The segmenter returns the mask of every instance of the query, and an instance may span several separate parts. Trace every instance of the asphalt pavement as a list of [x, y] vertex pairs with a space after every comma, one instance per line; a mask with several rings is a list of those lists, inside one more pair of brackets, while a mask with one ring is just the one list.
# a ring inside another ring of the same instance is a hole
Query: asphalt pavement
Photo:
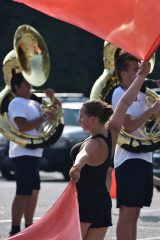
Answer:
[[[62, 175], [58, 173], [46, 173], [48, 174], [41, 173], [41, 177], [42, 181], [41, 185], [41, 189], [35, 214], [34, 223], [43, 216], [55, 202], [64, 190], [68, 183], [64, 182]], [[160, 193], [154, 188], [154, 192], [152, 204], [150, 208], [143, 208], [138, 222], [138, 235], [137, 240], [160, 240]], [[8, 236], [8, 232], [10, 231], [11, 219], [10, 208], [11, 210], [11, 204], [14, 196], [15, 188], [15, 181], [8, 181], [0, 177], [0, 187], [1, 191], [0, 196], [0, 240], [5, 240]], [[112, 212], [113, 222], [113, 226], [109, 228], [109, 230], [106, 236], [105, 240], [116, 240], [115, 232], [115, 228], [118, 216], [118, 211], [116, 208], [116, 200], [114, 199], [112, 200], [113, 208]], [[24, 221], [22, 219], [22, 230], [24, 225]]]

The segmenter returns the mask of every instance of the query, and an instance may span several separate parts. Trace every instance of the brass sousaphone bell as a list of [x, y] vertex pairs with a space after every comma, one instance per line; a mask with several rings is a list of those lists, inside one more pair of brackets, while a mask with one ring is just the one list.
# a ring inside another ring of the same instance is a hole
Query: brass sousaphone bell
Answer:
[[[129, 134], [122, 128], [118, 138], [118, 142], [121, 146], [123, 148], [131, 152], [151, 152], [160, 148], [160, 115], [157, 117], [153, 117], [152, 119], [148, 119], [148, 120], [142, 127], [140, 131], [140, 135], [143, 137], [136, 137], [130, 134]], [[112, 43], [105, 42], [104, 47], [104, 71], [102, 75], [97, 79], [93, 86], [91, 90], [90, 97], [92, 99], [101, 99], [105, 101], [106, 101], [106, 95], [111, 93], [114, 88], [116, 88], [119, 83], [117, 78], [115, 74], [114, 67], [115, 58], [124, 51], [111, 44]], [[146, 88], [146, 101], [148, 105], [152, 104], [156, 101], [160, 101], [160, 96], [152, 90], [148, 88]], [[155, 60], [155, 54], [154, 54], [150, 61], [151, 65], [151, 70], [152, 72], [154, 66]]]
[[49, 144], [57, 141], [61, 135], [64, 127], [63, 120], [63, 110], [56, 97], [53, 98], [51, 102], [48, 101], [44, 98], [39, 98], [33, 94], [34, 99], [41, 102], [42, 113], [47, 109], [54, 108], [55, 116], [54, 121], [50, 122], [46, 121], [42, 126], [39, 136], [31, 136], [19, 131], [13, 126], [9, 120], [8, 113], [8, 105], [10, 101], [15, 97], [11, 90], [11, 85], [12, 71], [21, 72], [26, 81], [30, 83], [33, 87], [40, 87], [46, 82], [49, 75], [50, 69], [50, 60], [48, 50], [44, 40], [38, 31], [29, 25], [23, 25], [18, 27], [15, 33], [14, 38], [14, 49], [8, 53], [4, 59], [3, 64], [3, 71], [5, 84], [5, 88], [0, 92], [0, 131], [4, 136], [10, 140], [25, 147], [34, 148], [42, 147]]

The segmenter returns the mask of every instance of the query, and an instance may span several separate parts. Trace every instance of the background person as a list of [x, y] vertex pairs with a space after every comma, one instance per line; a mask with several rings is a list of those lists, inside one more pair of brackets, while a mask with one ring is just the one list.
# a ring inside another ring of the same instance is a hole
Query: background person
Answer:
[[[26, 148], [14, 142], [10, 141], [9, 152], [9, 156], [12, 160], [14, 165], [15, 170], [16, 184], [16, 194], [13, 201], [12, 206], [12, 225], [10, 235], [11, 236], [15, 234], [20, 231], [20, 226], [22, 217], [24, 214], [25, 222], [25, 227], [30, 226], [33, 222], [33, 218], [37, 202], [40, 187], [39, 164], [39, 159], [42, 155], [43, 148], [32, 149]], [[16, 96], [10, 101], [8, 108], [8, 112], [11, 123], [20, 131], [25, 133], [29, 135], [39, 135], [39, 128], [46, 119], [50, 120], [54, 118], [54, 113], [49, 111], [45, 114], [41, 114], [40, 109], [40, 103], [34, 100], [30, 99], [31, 95], [31, 86], [23, 77], [21, 73], [13, 73], [11, 81], [11, 87], [13, 92]], [[53, 91], [50, 89], [46, 90], [46, 95], [51, 98], [53, 97]]]
[[[117, 226], [117, 240], [135, 240], [137, 232], [137, 223], [140, 212], [140, 209], [144, 206], [150, 206], [152, 200], [153, 188], [152, 154], [151, 152], [145, 153], [134, 153], [124, 150], [121, 146], [117, 144], [114, 157], [114, 165], [116, 174], [117, 192], [117, 206], [119, 209], [119, 216]], [[132, 104], [128, 109], [125, 116], [123, 126], [126, 132], [130, 133], [134, 136], [141, 137], [139, 130], [144, 123], [151, 117], [156, 114], [159, 114], [160, 108], [160, 103], [156, 102], [149, 108], [145, 100], [145, 92], [140, 91]], [[112, 97], [112, 105], [115, 110], [120, 98], [124, 95], [131, 85], [135, 79], [140, 62], [139, 60], [127, 53], [125, 53], [116, 58], [115, 68], [118, 79], [120, 84], [114, 91]], [[149, 70], [145, 75], [145, 77], [149, 74]]]
[[90, 132], [91, 136], [84, 141], [74, 146], [71, 151], [71, 155], [74, 160], [74, 164], [70, 170], [70, 176], [77, 184], [79, 207], [81, 227], [82, 234], [82, 238], [86, 240], [103, 240], [108, 227], [112, 225], [111, 220], [111, 200], [106, 185], [107, 170], [110, 164], [114, 151], [119, 133], [123, 123], [125, 114], [129, 106], [135, 99], [145, 78], [149, 71], [149, 64], [147, 62], [142, 65], [134, 82], [128, 90], [124, 94], [112, 116], [112, 110], [110, 105], [100, 100], [91, 100], [83, 104], [83, 105], [80, 111], [80, 122], [84, 131]]

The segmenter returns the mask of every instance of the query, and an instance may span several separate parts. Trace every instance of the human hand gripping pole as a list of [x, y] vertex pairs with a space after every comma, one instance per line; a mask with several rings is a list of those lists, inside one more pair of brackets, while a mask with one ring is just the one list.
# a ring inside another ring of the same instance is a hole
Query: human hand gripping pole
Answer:
[[149, 73], [150, 71], [151, 65], [149, 61], [146, 61], [142, 62], [142, 63], [137, 73], [137, 76], [140, 75], [138, 76], [142, 75], [146, 77]]
[[73, 180], [77, 183], [79, 181], [80, 177], [80, 173], [82, 168], [86, 165], [88, 158], [87, 150], [86, 149], [86, 145], [83, 146], [83, 147], [77, 155], [74, 163], [69, 172], [69, 175], [72, 180]]
[[71, 177], [72, 181], [73, 179], [76, 184], [79, 180], [80, 178], [80, 169], [77, 165], [73, 165], [70, 170], [69, 173], [70, 179]]
[[149, 61], [145, 61], [143, 62], [142, 62], [140, 66], [138, 71], [137, 72], [136, 77], [134, 81], [127, 90], [125, 94], [122, 97], [122, 99], [127, 99], [127, 106], [128, 104], [127, 108], [128, 108], [135, 98], [140, 90], [140, 88], [142, 85], [147, 75], [149, 74], [150, 70], [150, 65]]

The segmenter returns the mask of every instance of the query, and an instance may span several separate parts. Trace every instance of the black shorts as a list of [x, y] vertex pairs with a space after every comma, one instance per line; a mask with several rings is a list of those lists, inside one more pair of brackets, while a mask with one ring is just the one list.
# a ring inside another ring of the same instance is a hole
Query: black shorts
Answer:
[[12, 158], [11, 159], [13, 162], [15, 171], [16, 183], [16, 195], [30, 195], [32, 194], [32, 190], [38, 190], [40, 189], [40, 185], [39, 166], [39, 157], [29, 156], [22, 156], [18, 157]]
[[137, 207], [141, 208], [144, 206], [150, 206], [152, 200], [153, 192], [153, 168], [152, 164], [141, 159], [130, 159], [128, 160], [127, 160], [121, 165], [115, 169], [117, 189], [117, 206], [118, 208], [123, 205], [123, 206], [130, 207]]
[[107, 191], [106, 187], [102, 188], [93, 184], [81, 181], [79, 181], [77, 185], [78, 194], [79, 210], [80, 217], [80, 221], [86, 223], [92, 223], [90, 227], [90, 228], [94, 228], [107, 227], [112, 226], [111, 212], [112, 204], [110, 196], [108, 192]]

